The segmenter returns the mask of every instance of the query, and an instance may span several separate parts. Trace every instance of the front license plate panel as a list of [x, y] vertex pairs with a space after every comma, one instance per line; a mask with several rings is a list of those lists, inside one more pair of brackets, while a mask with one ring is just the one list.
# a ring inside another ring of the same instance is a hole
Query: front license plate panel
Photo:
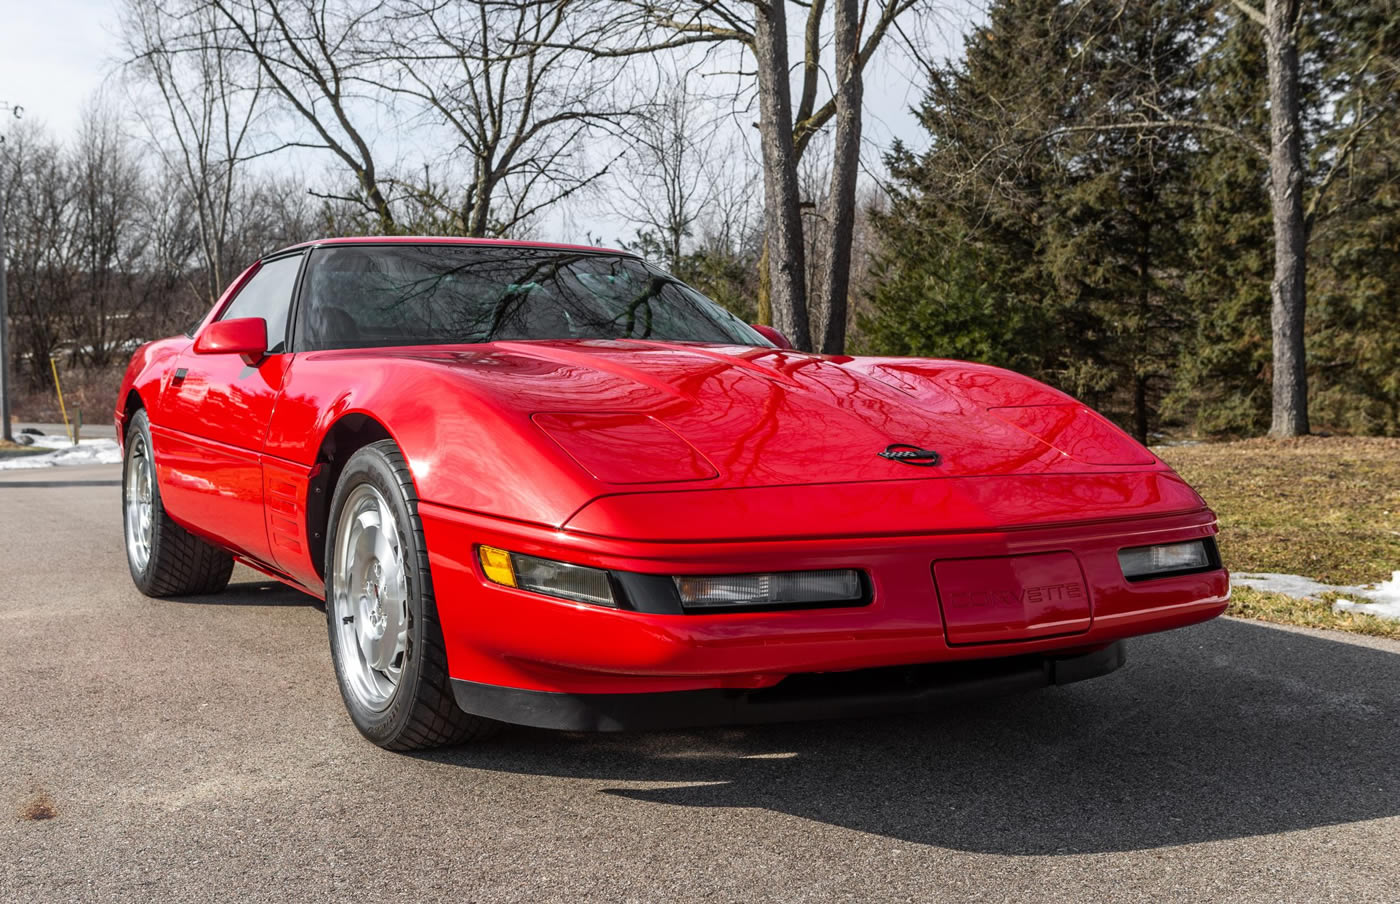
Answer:
[[948, 644], [973, 644], [1022, 640], [1086, 632], [1091, 625], [1091, 604], [1088, 587], [1077, 559], [1069, 551], [1019, 556], [935, 561], [933, 572]]

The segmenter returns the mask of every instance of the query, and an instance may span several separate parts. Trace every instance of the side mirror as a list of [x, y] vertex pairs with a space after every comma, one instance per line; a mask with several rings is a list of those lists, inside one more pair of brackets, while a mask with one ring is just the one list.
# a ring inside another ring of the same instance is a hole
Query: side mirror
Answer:
[[792, 344], [782, 333], [770, 326], [758, 324], [751, 324], [751, 327], [762, 335], [780, 349], [788, 350], [792, 349]]
[[266, 321], [262, 318], [250, 317], [216, 321], [208, 325], [200, 334], [194, 343], [193, 350], [195, 354], [238, 354], [248, 366], [256, 366], [266, 357], [267, 345]]

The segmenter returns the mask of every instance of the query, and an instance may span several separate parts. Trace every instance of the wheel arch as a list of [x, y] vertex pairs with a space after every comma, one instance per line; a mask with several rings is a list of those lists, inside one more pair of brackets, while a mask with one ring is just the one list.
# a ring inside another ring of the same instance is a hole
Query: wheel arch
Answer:
[[331, 499], [340, 476], [346, 464], [356, 451], [374, 442], [388, 439], [403, 448], [384, 424], [370, 414], [360, 411], [343, 413], [326, 431], [317, 450], [314, 469], [307, 491], [306, 518], [306, 533], [312, 566], [319, 577], [325, 579], [324, 548], [330, 513]]
[[131, 387], [122, 403], [122, 439], [124, 439], [127, 432], [129, 431], [132, 419], [137, 411], [146, 410], [145, 403], [137, 389]]

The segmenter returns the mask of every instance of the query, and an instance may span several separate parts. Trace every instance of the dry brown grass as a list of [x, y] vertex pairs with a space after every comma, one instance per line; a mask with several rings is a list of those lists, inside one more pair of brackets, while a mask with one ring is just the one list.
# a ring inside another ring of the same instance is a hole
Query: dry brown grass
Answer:
[[[83, 423], [111, 423], [117, 394], [125, 367], [123, 362], [108, 369], [96, 370], [60, 367], [59, 373], [69, 420], [77, 420], [80, 413]], [[24, 380], [19, 381], [20, 387], [12, 398], [12, 411], [17, 421], [35, 423], [62, 423], [62, 414], [52, 379], [37, 387], [28, 386]]]
[[[1400, 566], [1400, 439], [1309, 437], [1289, 440], [1256, 439], [1229, 443], [1163, 448], [1155, 450], [1202, 494], [1220, 517], [1220, 542], [1223, 561], [1234, 572], [1279, 572], [1304, 575], [1329, 584], [1365, 585], [1388, 579]], [[1298, 625], [1338, 629], [1400, 638], [1400, 622], [1331, 611], [1332, 596], [1313, 601], [1241, 588], [1233, 592], [1231, 615]]]
[[46, 447], [28, 446], [0, 439], [0, 457], [29, 455], [34, 454], [38, 454], [52, 450]]
[[1283, 441], [1263, 439], [1158, 449], [1159, 454], [1200, 492], [1220, 517], [1222, 556], [1233, 571], [1265, 571], [1301, 574], [1329, 584], [1362, 584], [1387, 579], [1400, 565], [1400, 439], [1309, 437]]
[[1400, 639], [1400, 620], [1379, 618], [1373, 615], [1333, 611], [1332, 606], [1338, 597], [1334, 594], [1325, 594], [1319, 599], [1299, 599], [1282, 594], [1239, 587], [1233, 590], [1228, 614], [1233, 616], [1306, 627], [1332, 629], [1377, 636]]

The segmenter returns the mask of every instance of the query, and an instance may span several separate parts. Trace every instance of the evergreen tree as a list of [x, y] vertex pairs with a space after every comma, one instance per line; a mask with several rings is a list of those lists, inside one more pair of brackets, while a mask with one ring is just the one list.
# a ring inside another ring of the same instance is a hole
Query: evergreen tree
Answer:
[[1314, 170], [1335, 161], [1349, 145], [1350, 153], [1328, 192], [1316, 200], [1310, 250], [1312, 258], [1308, 344], [1314, 390], [1310, 408], [1315, 423], [1326, 429], [1400, 436], [1400, 8], [1391, 0], [1352, 3], [1327, 17], [1326, 41], [1318, 47], [1320, 94], [1337, 105], [1318, 126]]
[[1204, 17], [1196, 0], [1162, 0], [1148, 4], [1066, 3], [1053, 0], [1004, 0], [991, 8], [988, 27], [970, 37], [963, 61], [934, 73], [920, 114], [933, 146], [918, 158], [898, 146], [888, 159], [895, 190], [891, 211], [879, 220], [886, 246], [865, 331], [874, 350], [965, 354], [1032, 373], [1104, 409], [1143, 440], [1158, 426], [1156, 407], [1185, 333], [1182, 273], [1191, 200], [1188, 182], [1200, 144], [1179, 131], [1117, 128], [1111, 124], [1182, 115], [1191, 102], [1194, 55]]
[[[1162, 428], [1209, 434], [1256, 434], [1269, 428], [1271, 411], [1273, 233], [1269, 202], [1267, 71], [1262, 32], [1233, 7], [1196, 0], [1159, 0], [1130, 4], [1092, 0], [996, 0], [986, 27], [969, 36], [962, 61], [935, 70], [920, 113], [931, 147], [918, 156], [898, 144], [888, 156], [893, 204], [877, 221], [883, 242], [870, 312], [862, 321], [867, 351], [972, 357], [1029, 372], [1105, 410], [1142, 440]], [[1299, 42], [1310, 312], [1306, 324], [1312, 420], [1325, 429], [1400, 434], [1400, 38], [1400, 8], [1391, 0], [1361, 0], [1349, 5], [1305, 4]]]
[[[1180, 348], [1172, 386], [1163, 406], [1168, 417], [1197, 433], [1212, 435], [1256, 435], [1267, 431], [1270, 423], [1271, 389], [1270, 281], [1273, 263], [1272, 230], [1267, 192], [1268, 160], [1243, 140], [1198, 135], [1204, 151], [1188, 178], [1192, 202], [1186, 225], [1191, 250], [1182, 277], [1186, 297], [1188, 326]], [[1268, 134], [1268, 115], [1264, 105], [1266, 70], [1262, 34], [1256, 28], [1242, 28], [1231, 16], [1211, 15], [1199, 70], [1201, 86], [1193, 116], [1226, 126], [1242, 136], [1257, 136], [1261, 143]]]

